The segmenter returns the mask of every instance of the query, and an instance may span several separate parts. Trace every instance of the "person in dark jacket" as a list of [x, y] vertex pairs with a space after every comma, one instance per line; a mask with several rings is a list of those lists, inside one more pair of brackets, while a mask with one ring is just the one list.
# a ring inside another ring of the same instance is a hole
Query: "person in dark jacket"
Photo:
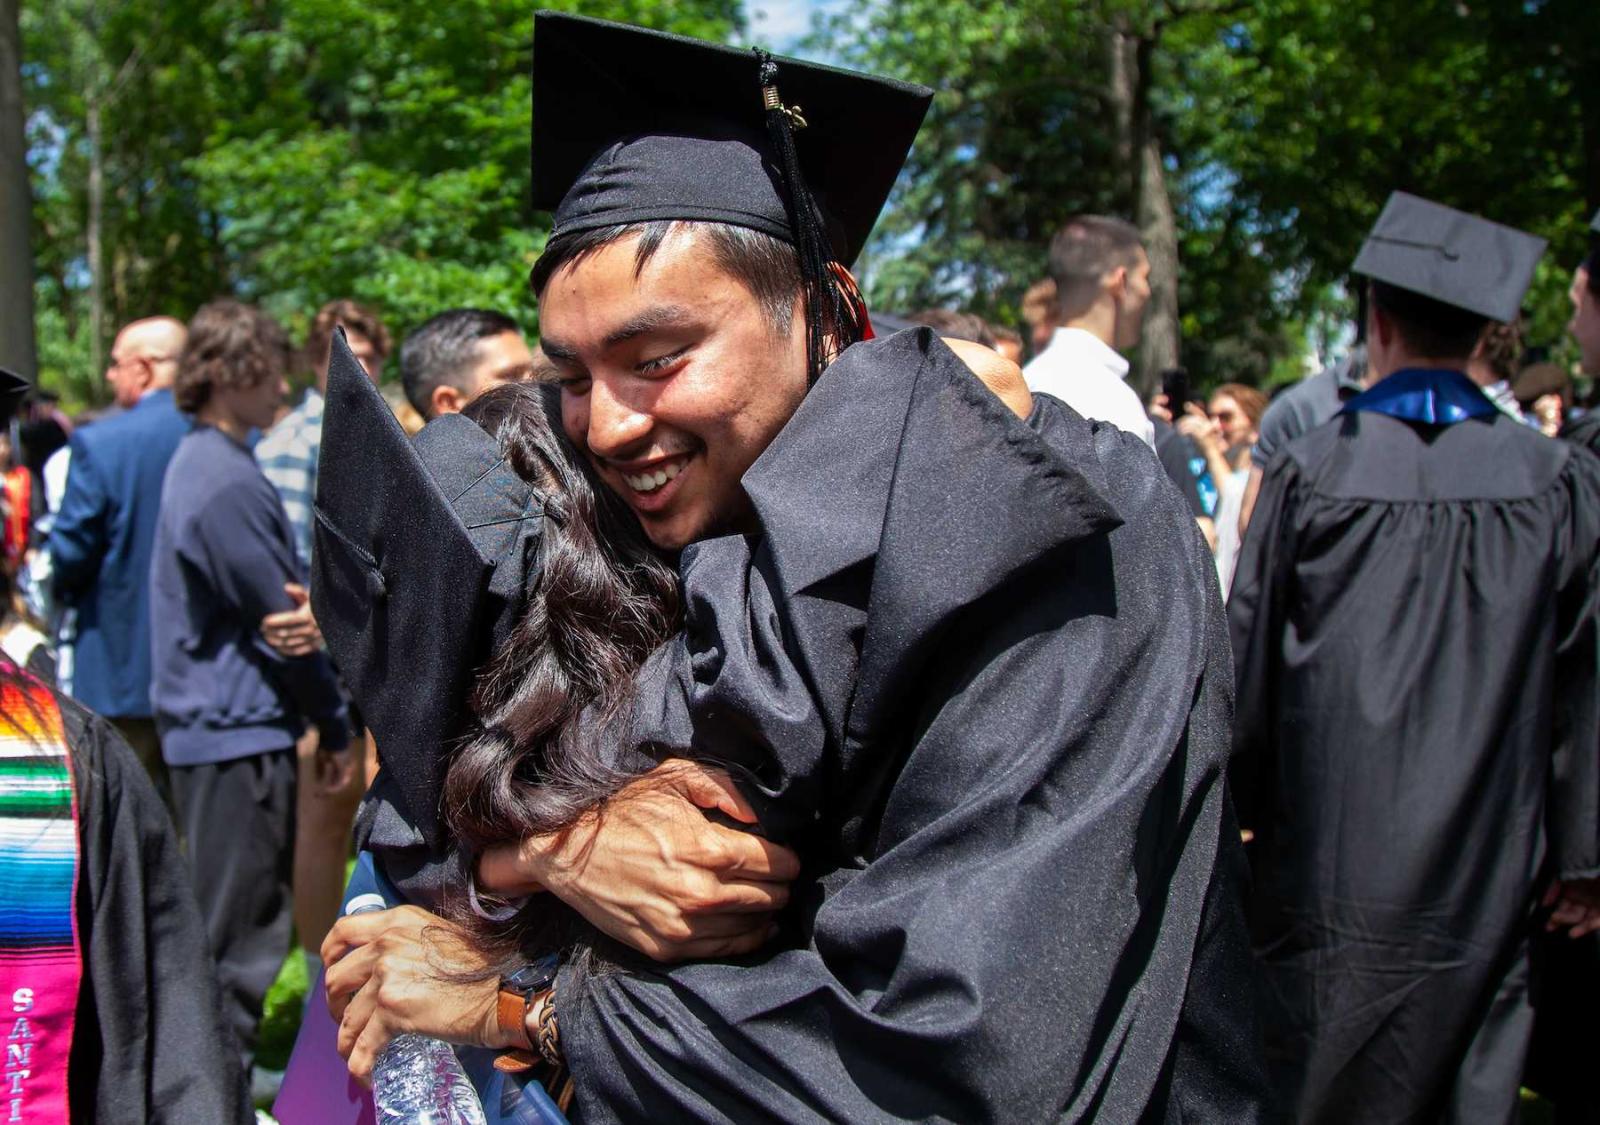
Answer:
[[59, 512], [54, 516], [48, 542], [55, 595], [76, 613], [76, 635], [65, 690], [118, 727], [165, 794], [167, 786], [150, 705], [150, 640], [149, 573], [163, 478], [169, 461], [191, 423], [174, 405], [171, 384], [187, 334], [182, 322], [163, 317], [137, 321], [126, 326], [114, 340], [107, 377], [121, 412], [75, 432], [70, 439], [70, 468]]
[[263, 617], [292, 607], [285, 586], [299, 576], [292, 531], [282, 503], [245, 444], [251, 431], [267, 425], [286, 391], [284, 380], [290, 353], [286, 334], [263, 313], [226, 299], [204, 306], [194, 318], [175, 384], [176, 403], [197, 422], [174, 454], [164, 485], [151, 574], [153, 704], [197, 893], [218, 964], [229, 1020], [248, 1062], [264, 998], [288, 948], [297, 739], [307, 718], [320, 730], [319, 754], [343, 755], [350, 741], [346, 711], [329, 664], [321, 652], [287, 659], [268, 646], [258, 630]]

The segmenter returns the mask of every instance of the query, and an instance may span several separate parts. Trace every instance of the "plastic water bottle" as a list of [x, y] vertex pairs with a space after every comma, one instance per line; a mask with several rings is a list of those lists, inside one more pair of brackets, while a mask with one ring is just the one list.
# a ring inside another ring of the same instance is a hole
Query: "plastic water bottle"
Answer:
[[[487, 1125], [483, 1108], [452, 1047], [440, 1040], [414, 1032], [398, 1034], [380, 1054], [373, 1072], [373, 1094], [378, 1122], [384, 1125]], [[389, 907], [380, 894], [360, 894], [350, 900], [344, 913], [351, 915], [383, 910]]]

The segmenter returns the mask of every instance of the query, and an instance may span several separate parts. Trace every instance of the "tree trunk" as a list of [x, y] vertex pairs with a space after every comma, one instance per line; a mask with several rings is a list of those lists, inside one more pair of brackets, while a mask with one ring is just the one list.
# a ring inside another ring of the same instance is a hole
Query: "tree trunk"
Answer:
[[32, 204], [26, 152], [26, 136], [20, 65], [19, 0], [0, 0], [0, 363], [32, 381], [38, 377], [34, 317], [33, 262], [31, 250]]
[[1130, 215], [1137, 200], [1139, 175], [1136, 159], [1138, 148], [1135, 137], [1136, 121], [1135, 103], [1136, 99], [1137, 53], [1136, 40], [1127, 28], [1125, 19], [1119, 18], [1108, 30], [1108, 96], [1114, 132], [1113, 153], [1117, 163], [1115, 179], [1121, 186], [1118, 192], [1118, 205], [1127, 209]]
[[1136, 218], [1151, 265], [1151, 295], [1145, 309], [1137, 367], [1132, 376], [1133, 385], [1145, 401], [1152, 395], [1162, 371], [1179, 365], [1181, 330], [1178, 307], [1179, 253], [1175, 217], [1158, 140], [1152, 130], [1147, 130], [1141, 144], [1139, 191]]
[[1149, 399], [1161, 371], [1177, 365], [1179, 352], [1179, 326], [1177, 297], [1178, 259], [1176, 223], [1149, 104], [1152, 59], [1157, 45], [1152, 34], [1138, 35], [1120, 18], [1109, 30], [1109, 101], [1111, 105], [1120, 180], [1126, 184], [1127, 214], [1140, 229], [1151, 265], [1151, 297], [1146, 307], [1136, 365], [1129, 380], [1142, 399]]
[[87, 257], [90, 287], [89, 333], [91, 371], [99, 374], [105, 371], [103, 352], [105, 340], [104, 275], [102, 224], [103, 220], [103, 140], [101, 130], [101, 93], [97, 82], [88, 97], [86, 129], [88, 144], [88, 211], [86, 225]]

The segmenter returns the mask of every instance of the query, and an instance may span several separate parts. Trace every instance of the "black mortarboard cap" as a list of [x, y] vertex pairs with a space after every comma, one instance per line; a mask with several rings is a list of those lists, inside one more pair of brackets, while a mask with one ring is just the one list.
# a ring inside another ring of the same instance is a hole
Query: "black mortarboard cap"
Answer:
[[331, 350], [315, 507], [312, 604], [335, 664], [376, 738], [381, 760], [406, 803], [405, 813], [431, 847], [440, 847], [443, 835], [438, 802], [450, 750], [469, 729], [467, 701], [473, 677], [520, 610], [530, 571], [536, 566], [543, 511], [539, 496], [504, 461], [493, 438], [468, 418], [451, 414], [432, 421], [412, 442], [348, 348], [341, 329]]
[[8, 424], [32, 387], [32, 383], [8, 369], [0, 368], [0, 425]]
[[1352, 268], [1358, 274], [1504, 323], [1516, 320], [1546, 240], [1403, 192], [1394, 192], [1389, 199]]
[[[753, 52], [652, 30], [543, 10], [535, 15], [533, 154], [533, 206], [554, 212], [554, 235], [615, 224], [667, 219], [714, 221], [746, 226], [795, 242], [781, 157], [769, 140], [760, 58]], [[928, 88], [787, 58], [777, 58], [776, 88], [784, 105], [800, 112], [807, 124], [792, 134], [805, 186], [830, 219], [834, 256], [846, 266], [859, 254], [896, 180], [933, 94]]]

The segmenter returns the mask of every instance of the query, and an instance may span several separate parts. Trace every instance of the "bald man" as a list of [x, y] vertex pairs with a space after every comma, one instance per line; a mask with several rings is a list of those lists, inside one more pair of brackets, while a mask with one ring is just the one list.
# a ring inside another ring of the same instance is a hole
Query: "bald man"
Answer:
[[150, 704], [151, 644], [148, 585], [159, 502], [167, 464], [190, 423], [173, 402], [171, 383], [188, 334], [182, 322], [166, 316], [131, 322], [116, 336], [106, 377], [120, 410], [113, 416], [73, 433], [65, 494], [49, 535], [53, 591], [61, 603], [76, 610], [77, 624], [69, 679], [63, 685], [74, 697], [115, 724], [137, 752], [165, 798], [168, 791]]
[[124, 410], [133, 409], [149, 391], [170, 388], [187, 335], [185, 324], [171, 317], [156, 317], [135, 321], [123, 328], [114, 341], [109, 365], [104, 377], [112, 389], [115, 405]]

